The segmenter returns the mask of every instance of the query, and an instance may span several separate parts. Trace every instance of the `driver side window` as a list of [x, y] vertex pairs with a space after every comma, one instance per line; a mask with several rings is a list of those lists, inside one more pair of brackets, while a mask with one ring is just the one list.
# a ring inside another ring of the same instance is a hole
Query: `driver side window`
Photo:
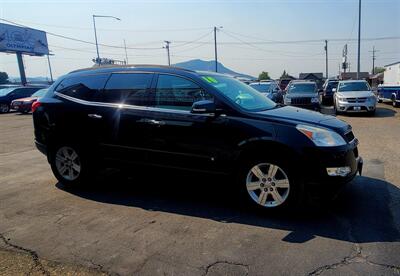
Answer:
[[193, 104], [195, 102], [203, 100], [213, 100], [213, 97], [202, 89], [202, 88], [193, 82], [187, 79], [181, 77], [170, 75], [164, 75], [160, 74], [158, 78], [155, 94], [155, 102], [154, 107], [169, 109], [181, 110], [185, 110], [190, 111]]

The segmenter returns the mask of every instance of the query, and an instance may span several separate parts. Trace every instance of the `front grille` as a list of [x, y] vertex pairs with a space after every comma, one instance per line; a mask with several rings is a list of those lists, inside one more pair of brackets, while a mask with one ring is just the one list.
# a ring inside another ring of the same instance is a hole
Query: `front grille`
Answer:
[[291, 99], [291, 103], [294, 105], [306, 105], [311, 103], [311, 98], [309, 97], [303, 97], [301, 98], [293, 98]]
[[363, 103], [365, 102], [367, 98], [345, 98], [346, 101], [350, 103]]
[[352, 131], [348, 132], [345, 134], [345, 135], [347, 142], [352, 142], [350, 141], [354, 140], [355, 137]]

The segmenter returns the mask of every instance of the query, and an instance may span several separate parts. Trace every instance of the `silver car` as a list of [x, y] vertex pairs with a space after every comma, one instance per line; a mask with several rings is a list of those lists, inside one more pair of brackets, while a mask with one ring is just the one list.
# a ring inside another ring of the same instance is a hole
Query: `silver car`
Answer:
[[377, 100], [376, 96], [372, 91], [369, 85], [366, 81], [362, 80], [346, 80], [344, 81], [340, 81], [335, 92], [334, 97], [334, 108], [337, 114], [345, 112], [364, 112], [368, 113], [372, 115], [375, 113]]

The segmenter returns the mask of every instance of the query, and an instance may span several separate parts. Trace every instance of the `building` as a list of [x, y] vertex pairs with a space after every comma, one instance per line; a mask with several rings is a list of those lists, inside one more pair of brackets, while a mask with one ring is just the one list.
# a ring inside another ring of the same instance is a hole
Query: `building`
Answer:
[[302, 80], [308, 80], [315, 81], [317, 84], [319, 88], [321, 88], [324, 82], [324, 80], [323, 73], [300, 73], [299, 75], [299, 79]]
[[[342, 72], [340, 75], [340, 79], [343, 80], [357, 80], [357, 72]], [[368, 80], [369, 78], [369, 72], [360, 72], [360, 74], [359, 79], [364, 80]]]

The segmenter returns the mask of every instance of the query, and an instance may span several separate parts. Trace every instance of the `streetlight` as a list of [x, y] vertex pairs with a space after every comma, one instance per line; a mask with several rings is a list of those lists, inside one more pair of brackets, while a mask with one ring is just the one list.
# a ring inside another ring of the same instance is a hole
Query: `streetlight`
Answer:
[[94, 29], [95, 39], [97, 55], [97, 62], [99, 66], [100, 64], [100, 58], [98, 44], [96, 28], [95, 18], [98, 17], [107, 18], [111, 18], [115, 19], [119, 21], [121, 21], [121, 19], [113, 16], [103, 15], [92, 15], [93, 17], [93, 21]]
[[218, 27], [214, 26], [214, 52], [215, 58], [214, 63], [215, 61], [215, 72], [218, 72], [218, 66], [217, 49], [217, 35], [216, 37], [217, 30], [224, 28], [221, 26]]

